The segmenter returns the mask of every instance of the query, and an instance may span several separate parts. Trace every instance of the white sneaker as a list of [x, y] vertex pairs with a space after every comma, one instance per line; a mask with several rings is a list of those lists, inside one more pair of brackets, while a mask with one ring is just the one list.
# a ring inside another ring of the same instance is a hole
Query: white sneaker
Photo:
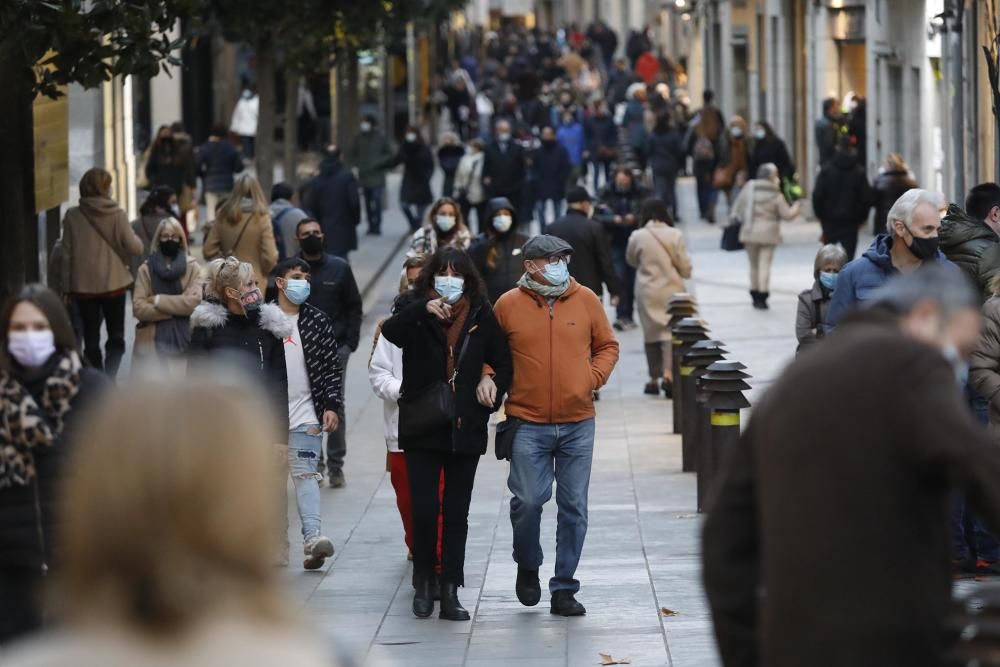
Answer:
[[334, 545], [330, 539], [324, 536], [316, 536], [307, 541], [304, 545], [304, 553], [306, 557], [303, 563], [304, 570], [315, 570], [321, 568], [325, 561], [325, 559], [334, 555], [335, 551]]

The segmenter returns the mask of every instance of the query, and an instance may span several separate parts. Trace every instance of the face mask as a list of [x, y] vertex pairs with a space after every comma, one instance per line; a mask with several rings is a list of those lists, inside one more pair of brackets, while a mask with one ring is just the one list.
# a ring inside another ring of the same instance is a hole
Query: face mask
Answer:
[[417, 138], [416, 134], [412, 133], [406, 133], [405, 138], [406, 142], [411, 143], [415, 142]]
[[50, 329], [43, 331], [19, 331], [10, 333], [8, 341], [8, 350], [11, 356], [24, 368], [36, 368], [44, 364], [55, 353], [54, 334]]
[[366, 122], [362, 122], [360, 125], [360, 130], [365, 133], [370, 132], [372, 128], [371, 124]]
[[543, 275], [548, 282], [554, 285], [561, 285], [567, 282], [570, 276], [566, 260], [560, 260], [554, 264], [550, 263], [546, 265], [542, 272]]
[[454, 304], [461, 298], [464, 287], [464, 278], [456, 276], [435, 276], [434, 284], [436, 292], [442, 296], [450, 304]]
[[754, 137], [759, 140], [762, 140], [766, 138], [766, 131], [762, 129], [757, 129], [754, 133]]
[[243, 99], [250, 99], [252, 96], [252, 92], [248, 90], [244, 90], [242, 94]]
[[170, 211], [176, 219], [180, 219], [181, 213], [180, 208], [178, 204], [170, 204]]
[[436, 227], [443, 233], [447, 233], [453, 229], [457, 223], [455, 216], [439, 215], [435, 218]]
[[303, 251], [307, 254], [313, 256], [321, 254], [324, 248], [323, 241], [319, 236], [313, 235], [309, 235], [300, 239], [300, 245]]
[[511, 134], [509, 133], [503, 132], [505, 133], [498, 133], [497, 137], [498, 141], [502, 142], [506, 142], [510, 140], [511, 138]]
[[287, 279], [284, 291], [286, 297], [295, 305], [302, 305], [308, 298], [311, 291], [311, 286], [309, 281], [304, 279]]
[[160, 241], [160, 251], [163, 256], [169, 258], [173, 258], [178, 255], [181, 245], [180, 241], [174, 240]]
[[831, 292], [835, 289], [839, 273], [829, 272], [821, 272], [819, 276], [819, 280], [822, 286]]
[[912, 254], [920, 260], [929, 260], [936, 256], [939, 246], [939, 237], [924, 238], [920, 238], [913, 236], [911, 231], [912, 240], [908, 247]]
[[741, 138], [743, 135], [743, 131], [741, 128], [736, 127], [732, 128], [731, 128], [730, 132], [732, 137], [735, 138]]
[[240, 301], [244, 309], [248, 312], [259, 309], [262, 304], [263, 299], [262, 294], [260, 289], [255, 287], [241, 295]]
[[498, 215], [493, 218], [493, 226], [496, 231], [500, 233], [506, 233], [512, 226], [513, 221], [511, 215]]

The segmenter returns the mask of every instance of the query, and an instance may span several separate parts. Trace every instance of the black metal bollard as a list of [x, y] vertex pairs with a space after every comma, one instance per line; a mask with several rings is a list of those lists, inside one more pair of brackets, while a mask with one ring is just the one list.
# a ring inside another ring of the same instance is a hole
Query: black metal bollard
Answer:
[[[683, 319], [694, 317], [697, 313], [697, 306], [695, 300], [687, 293], [675, 293], [671, 298], [667, 310], [670, 319], [668, 325], [672, 332], [675, 325]], [[673, 353], [673, 346], [680, 343], [672, 339], [671, 344], [671, 377], [675, 383], [679, 375], [679, 357]], [[672, 406], [674, 423], [678, 423], [679, 415], [676, 403]]]
[[681, 434], [683, 417], [682, 408], [683, 398], [680, 386], [681, 373], [680, 366], [683, 356], [692, 344], [699, 341], [708, 339], [708, 329], [706, 323], [695, 318], [684, 318], [676, 323], [672, 330], [672, 340], [671, 359], [674, 369], [673, 381], [675, 386], [672, 399], [673, 405], [673, 434]]
[[710, 412], [700, 385], [700, 379], [708, 373], [708, 366], [723, 360], [727, 352], [722, 342], [714, 340], [706, 340], [695, 343], [684, 357], [684, 366], [689, 372], [683, 377], [684, 387], [682, 450], [683, 456], [693, 459], [695, 470], [698, 474], [698, 508], [700, 512], [707, 489], [706, 478], [702, 471], [711, 471], [710, 450], [711, 445]]
[[682, 427], [682, 470], [686, 472], [696, 471], [698, 466], [699, 452], [700, 405], [696, 402], [696, 377], [694, 373], [723, 358], [719, 351], [722, 344], [718, 341], [703, 340], [692, 344], [681, 360], [679, 389], [681, 393]]
[[743, 372], [747, 367], [737, 361], [718, 361], [708, 366], [706, 374], [700, 379], [703, 390], [708, 394], [706, 404], [710, 408], [711, 444], [706, 459], [705, 471], [700, 471], [699, 477], [704, 476], [703, 487], [704, 498], [707, 498], [726, 451], [738, 445], [740, 433], [740, 410], [751, 405], [742, 392], [751, 388], [744, 380], [752, 376]]

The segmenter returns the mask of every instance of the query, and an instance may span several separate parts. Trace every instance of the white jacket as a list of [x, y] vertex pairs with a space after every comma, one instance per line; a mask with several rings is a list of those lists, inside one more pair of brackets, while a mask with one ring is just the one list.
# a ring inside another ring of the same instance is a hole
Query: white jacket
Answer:
[[397, 402], [401, 393], [402, 369], [402, 349], [392, 344], [379, 334], [369, 366], [369, 379], [374, 392], [384, 403], [384, 433], [387, 447], [390, 452], [399, 452], [398, 437], [398, 421], [399, 411]]
[[237, 135], [255, 137], [257, 133], [257, 129], [259, 112], [259, 98], [256, 94], [249, 98], [241, 97], [237, 103], [232, 114], [230, 130]]

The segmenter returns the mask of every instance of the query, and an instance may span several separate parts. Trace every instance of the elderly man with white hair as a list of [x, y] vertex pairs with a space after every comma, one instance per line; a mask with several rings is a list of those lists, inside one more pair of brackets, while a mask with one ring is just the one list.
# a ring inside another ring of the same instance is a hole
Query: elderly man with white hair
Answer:
[[859, 258], [847, 264], [840, 273], [827, 316], [826, 331], [831, 333], [843, 315], [868, 300], [892, 275], [914, 273], [926, 261], [939, 263], [953, 270], [959, 271], [939, 250], [939, 232], [946, 201], [940, 192], [914, 188], [907, 191], [894, 203], [887, 216], [887, 233], [877, 236], [867, 251]]

